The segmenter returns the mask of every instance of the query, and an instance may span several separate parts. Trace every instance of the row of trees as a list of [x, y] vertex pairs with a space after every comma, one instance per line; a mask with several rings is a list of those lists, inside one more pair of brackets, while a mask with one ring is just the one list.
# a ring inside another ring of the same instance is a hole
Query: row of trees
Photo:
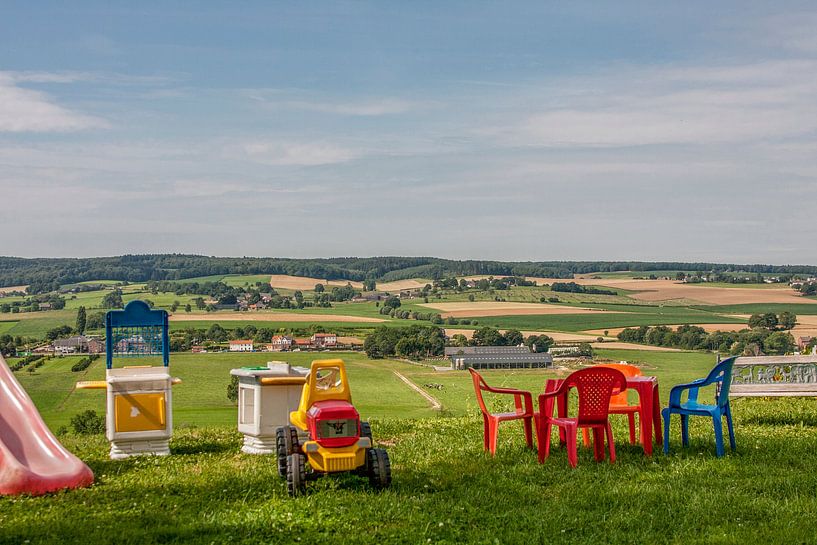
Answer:
[[411, 358], [419, 358], [443, 355], [445, 344], [445, 335], [441, 328], [433, 326], [414, 325], [404, 328], [380, 326], [364, 340], [364, 350], [370, 358], [380, 358], [392, 356], [397, 356]]
[[18, 301], [6, 302], [0, 303], [0, 312], [5, 313], [35, 312], [40, 310], [40, 304], [45, 303], [50, 304], [51, 310], [60, 310], [64, 308], [66, 303], [64, 298], [56, 293], [48, 293], [26, 298]]
[[[507, 290], [514, 286], [536, 286], [535, 281], [530, 281], [520, 276], [494, 277], [489, 277], [470, 282], [465, 279], [454, 276], [438, 279], [433, 282], [433, 288], [453, 290], [460, 292], [470, 289], [474, 289], [482, 291], [487, 291], [492, 289], [499, 290]], [[473, 288], [468, 286], [473, 283]]]
[[496, 328], [488, 326], [484, 326], [476, 330], [470, 340], [462, 334], [456, 334], [451, 337], [450, 345], [462, 347], [471, 346], [516, 346], [524, 344], [526, 346], [537, 352], [547, 352], [555, 341], [550, 337], [546, 335], [531, 335], [525, 338], [521, 332], [514, 329], [506, 330], [504, 334]]
[[567, 283], [554, 282], [550, 287], [551, 291], [558, 292], [563, 292], [585, 294], [613, 295], [617, 295], [616, 291], [596, 288], [591, 286], [586, 286], [580, 285], [574, 282], [565, 282]]
[[620, 332], [617, 338], [621, 341], [692, 350], [707, 350], [736, 355], [785, 354], [793, 351], [796, 346], [792, 335], [784, 331], [776, 331], [762, 327], [732, 332], [719, 331], [708, 333], [701, 326], [683, 325], [674, 330], [666, 326], [627, 328]]
[[797, 316], [791, 312], [785, 311], [779, 314], [772, 313], [752, 314], [749, 320], [748, 324], [750, 328], [764, 328], [772, 331], [779, 330], [787, 331], [793, 329], [797, 323]]

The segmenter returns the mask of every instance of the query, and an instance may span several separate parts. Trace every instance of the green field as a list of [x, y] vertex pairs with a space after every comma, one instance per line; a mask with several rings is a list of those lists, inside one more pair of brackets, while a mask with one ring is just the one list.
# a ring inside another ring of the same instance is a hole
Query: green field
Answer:
[[[171, 361], [172, 374], [182, 379], [183, 383], [174, 388], [174, 420], [177, 426], [199, 426], [230, 425], [236, 421], [236, 407], [226, 398], [226, 387], [230, 380], [229, 370], [237, 367], [262, 365], [271, 360], [284, 360], [296, 365], [308, 366], [313, 359], [336, 357], [331, 354], [305, 353], [251, 353], [173, 354]], [[74, 373], [69, 370], [79, 357], [52, 358], [33, 374], [23, 371], [17, 373], [18, 379], [30, 394], [40, 410], [47, 424], [54, 429], [69, 423], [71, 416], [89, 408], [101, 412], [105, 411], [104, 392], [93, 390], [74, 390], [75, 382], [82, 380], [105, 380], [104, 358], [96, 361], [84, 372]], [[363, 415], [374, 417], [421, 417], [433, 414], [419, 395], [409, 389], [392, 373], [392, 369], [414, 370], [414, 366], [392, 362], [373, 362], [360, 353], [341, 353], [349, 367], [349, 374], [355, 385], [355, 398]], [[133, 360], [131, 364], [150, 360]]]
[[8, 332], [16, 326], [18, 322], [14, 321], [4, 321], [0, 322], [0, 334], [3, 334]]
[[[0, 543], [237, 543], [746, 543], [810, 543], [817, 534], [817, 475], [812, 469], [817, 440], [817, 400], [733, 400], [738, 451], [721, 459], [715, 458], [711, 423], [703, 418], [691, 419], [691, 448], [681, 449], [677, 422], [672, 426], [672, 455], [645, 457], [640, 447], [627, 445], [626, 418], [612, 417], [618, 457], [615, 464], [593, 462], [590, 449], [580, 449], [578, 469], [570, 469], [563, 449], [556, 449], [543, 466], [538, 464], [534, 453], [525, 449], [519, 424], [503, 424], [496, 458], [482, 452], [482, 423], [477, 414], [469, 375], [462, 371], [434, 372], [424, 367], [343, 354], [349, 363], [354, 401], [365, 417], [371, 417], [375, 438], [388, 448], [392, 461], [394, 485], [381, 493], [372, 490], [364, 480], [351, 476], [334, 476], [309, 483], [306, 496], [290, 499], [270, 457], [240, 454], [240, 435], [234, 430], [235, 410], [223, 396], [230, 367], [257, 364], [272, 356], [303, 364], [316, 354], [173, 354], [171, 370], [185, 381], [174, 389], [176, 428], [169, 458], [110, 461], [104, 437], [61, 435], [62, 442], [91, 466], [97, 479], [91, 488], [37, 497], [0, 498]], [[92, 406], [101, 411], [102, 391], [69, 392], [77, 376], [67, 371], [73, 358], [49, 361], [31, 377], [26, 371], [16, 373], [52, 426], [66, 420], [58, 414]], [[663, 397], [673, 383], [703, 375], [714, 362], [712, 354], [598, 350], [600, 357], [640, 362], [661, 381]], [[489, 383], [538, 390], [551, 371], [492, 371], [485, 374]], [[444, 384], [442, 390], [428, 390], [444, 402], [441, 414], [433, 413], [422, 398], [393, 377], [396, 369], [420, 383]], [[103, 369], [98, 361], [83, 378], [101, 378]], [[494, 407], [507, 405], [491, 399]]]
[[797, 303], [793, 304], [767, 303], [762, 304], [747, 304], [731, 305], [709, 306], [699, 306], [695, 308], [708, 310], [712, 312], [728, 314], [740, 314], [773, 313], [778, 314], [787, 311], [795, 314], [810, 315], [817, 315], [817, 304], [810, 304], [806, 303], [802, 304]]
[[500, 316], [482, 317], [476, 318], [480, 326], [487, 325], [503, 329], [536, 330], [548, 330], [573, 332], [591, 329], [600, 329], [622, 327], [637, 327], [643, 325], [677, 325], [701, 323], [743, 323], [743, 320], [710, 313], [684, 309], [684, 312], [675, 312], [668, 310], [675, 307], [664, 307], [663, 309], [648, 313], [644, 312], [616, 312], [592, 314], [535, 315]]

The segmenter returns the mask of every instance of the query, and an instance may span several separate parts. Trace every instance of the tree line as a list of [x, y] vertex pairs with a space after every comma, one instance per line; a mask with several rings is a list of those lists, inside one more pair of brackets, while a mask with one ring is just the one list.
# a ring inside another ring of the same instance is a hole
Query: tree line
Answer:
[[237, 258], [176, 254], [149, 254], [93, 258], [34, 258], [0, 257], [0, 286], [29, 285], [29, 293], [43, 293], [57, 290], [62, 285], [97, 280], [101, 278], [130, 282], [146, 282], [152, 280], [182, 280], [188, 278], [232, 274], [282, 274], [313, 277], [331, 280], [343, 279], [357, 281], [390, 281], [418, 277], [437, 279], [448, 277], [474, 275], [515, 276], [533, 276], [570, 279], [576, 273], [631, 271], [670, 271], [685, 270], [719, 272], [737, 272], [817, 275], [817, 267], [804, 265], [750, 265], [676, 262], [574, 261], [505, 262], [481, 260], [452, 260], [429, 257], [397, 257], [302, 259], [276, 258]]
[[[733, 355], [757, 356], [762, 354], [780, 355], [792, 352], [796, 347], [795, 340], [788, 331], [796, 324], [796, 317], [790, 313], [777, 314], [754, 314], [750, 319], [749, 328], [738, 331], [722, 331], [708, 332], [702, 327], [691, 325], [681, 325], [674, 330], [667, 326], [644, 326], [624, 329], [617, 336], [620, 341], [691, 350], [708, 350]], [[794, 324], [790, 321], [794, 318]]]

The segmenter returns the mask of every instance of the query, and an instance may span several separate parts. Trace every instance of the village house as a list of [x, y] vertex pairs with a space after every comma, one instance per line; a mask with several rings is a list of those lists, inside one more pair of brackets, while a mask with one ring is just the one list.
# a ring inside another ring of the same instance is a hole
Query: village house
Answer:
[[419, 290], [417, 289], [413, 289], [415, 290], [401, 290], [397, 296], [401, 299], [410, 299], [415, 298], [415, 296], [419, 295]]
[[286, 351], [290, 350], [295, 340], [291, 337], [287, 336], [276, 335], [271, 338], [271, 342], [267, 346], [268, 351]]
[[121, 354], [151, 354], [155, 352], [153, 345], [141, 335], [132, 335], [132, 336], [118, 340], [114, 347], [114, 352]]
[[337, 344], [337, 335], [332, 333], [317, 333], [313, 334], [310, 340], [312, 345], [317, 348], [326, 348], [335, 347]]
[[229, 350], [232, 352], [252, 352], [254, 348], [253, 347], [253, 340], [229, 340]]
[[806, 349], [811, 342], [813, 338], [810, 336], [799, 336], [797, 339], [797, 346], [799, 350], [801, 352]]
[[365, 301], [376, 301], [385, 300], [388, 296], [388, 294], [380, 292], [369, 292], [367, 293], [363, 293], [359, 298], [357, 297], [355, 298]]
[[105, 352], [105, 343], [101, 339], [87, 336], [73, 336], [68, 338], [55, 340], [50, 346], [50, 351], [61, 354], [78, 353], [100, 354]]

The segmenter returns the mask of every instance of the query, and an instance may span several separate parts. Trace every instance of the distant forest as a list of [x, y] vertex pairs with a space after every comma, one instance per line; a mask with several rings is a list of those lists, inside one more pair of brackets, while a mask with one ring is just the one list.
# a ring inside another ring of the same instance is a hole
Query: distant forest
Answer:
[[817, 266], [780, 265], [752, 265], [670, 262], [549, 261], [535, 262], [510, 262], [475, 260], [460, 261], [429, 257], [393, 257], [302, 259], [274, 258], [235, 258], [174, 254], [128, 255], [116, 257], [84, 258], [29, 258], [0, 257], [0, 287], [30, 285], [29, 293], [41, 293], [57, 289], [60, 285], [93, 280], [116, 280], [132, 282], [142, 282], [152, 280], [177, 280], [204, 276], [234, 274], [286, 274], [332, 280], [364, 280], [391, 281], [419, 277], [433, 279], [459, 275], [503, 275], [571, 278], [574, 273], [629, 271], [695, 271], [797, 274], [817, 274]]

